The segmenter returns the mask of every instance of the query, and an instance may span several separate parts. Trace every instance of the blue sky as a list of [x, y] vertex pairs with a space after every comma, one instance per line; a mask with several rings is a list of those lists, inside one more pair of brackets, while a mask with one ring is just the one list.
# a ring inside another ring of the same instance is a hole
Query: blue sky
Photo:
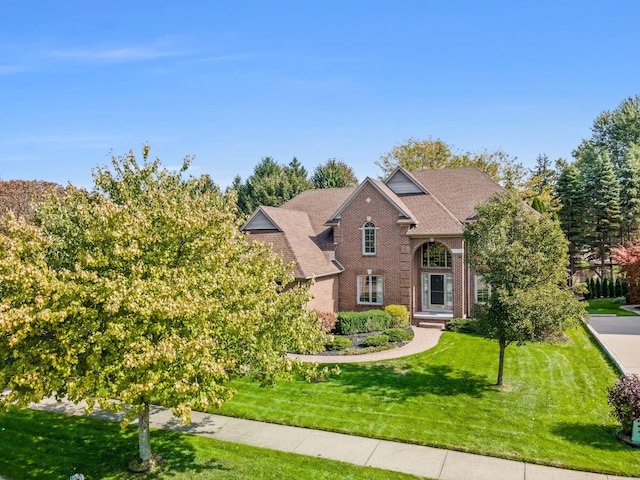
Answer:
[[208, 173], [223, 188], [239, 173], [244, 180], [265, 155], [287, 164], [295, 155], [309, 172], [331, 157], [351, 165], [360, 179], [381, 174], [374, 161], [407, 138], [440, 138], [462, 150], [501, 149], [531, 168], [538, 154], [567, 158], [582, 139], [589, 136], [593, 120], [601, 111], [615, 109], [624, 98], [640, 93], [640, 1], [618, 1], [364, 1], [128, 1], [0, 0], [0, 179], [39, 179], [90, 187], [93, 167], [109, 163], [109, 153], [122, 154], [147, 142], [166, 167], [178, 167], [186, 154], [195, 155], [192, 174]]

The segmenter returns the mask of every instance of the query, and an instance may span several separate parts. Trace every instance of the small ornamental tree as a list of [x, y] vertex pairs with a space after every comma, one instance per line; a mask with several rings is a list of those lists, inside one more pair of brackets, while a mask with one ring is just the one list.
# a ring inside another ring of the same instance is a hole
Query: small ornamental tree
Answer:
[[626, 282], [623, 283], [623, 292], [626, 284], [628, 292], [630, 296], [629, 303], [636, 304], [640, 303], [640, 240], [633, 243], [629, 242], [626, 246], [619, 246], [612, 249], [612, 259], [621, 266], [621, 270], [626, 276]]
[[585, 311], [567, 287], [567, 242], [558, 223], [547, 215], [540, 216], [520, 201], [518, 193], [514, 191], [507, 191], [476, 207], [476, 221], [465, 225], [464, 237], [469, 253], [468, 260], [471, 267], [482, 275], [491, 286], [491, 293], [487, 304], [478, 310], [478, 327], [487, 337], [496, 340], [499, 346], [498, 385], [502, 385], [505, 349], [508, 345], [552, 340], [560, 336], [566, 327], [579, 320]]
[[203, 411], [229, 400], [235, 392], [228, 382], [235, 377], [248, 376], [268, 387], [281, 377], [289, 377], [297, 363], [288, 358], [287, 351], [307, 352], [317, 350], [324, 336], [314, 315], [304, 309], [309, 297], [306, 288], [290, 287], [289, 267], [259, 242], [249, 243], [240, 229], [233, 195], [223, 196], [217, 188], [206, 188], [205, 179], [182, 176], [190, 164], [187, 157], [180, 172], [170, 172], [148, 158], [148, 146], [143, 147], [144, 162], [140, 165], [132, 153], [112, 160], [113, 170], [98, 168], [94, 174], [95, 188], [91, 193], [69, 186], [64, 197], [49, 196], [38, 208], [35, 227], [9, 216], [2, 221], [0, 244], [0, 387], [9, 389], [0, 404], [24, 406], [53, 395], [75, 402], [86, 401], [89, 407], [125, 412], [124, 422], [139, 420], [139, 465], [153, 465], [149, 426], [150, 405], [152, 398], [173, 409], [173, 414], [187, 423], [192, 408]]
[[636, 374], [628, 374], [620, 377], [613, 386], [608, 389], [608, 401], [613, 410], [613, 414], [621, 424], [623, 433], [631, 437], [633, 420], [640, 419], [640, 377]]

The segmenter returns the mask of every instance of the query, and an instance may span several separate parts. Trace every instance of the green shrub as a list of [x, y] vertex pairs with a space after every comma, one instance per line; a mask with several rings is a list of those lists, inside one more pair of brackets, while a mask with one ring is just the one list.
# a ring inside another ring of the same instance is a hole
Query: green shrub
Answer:
[[389, 343], [389, 337], [383, 333], [378, 335], [373, 335], [365, 338], [362, 344], [365, 347], [374, 347], [381, 346], [385, 345]]
[[413, 332], [405, 329], [397, 328], [391, 328], [384, 331], [383, 334], [389, 337], [389, 342], [402, 342], [409, 341], [413, 339]]
[[401, 328], [409, 326], [409, 318], [410, 320], [409, 312], [406, 306], [402, 305], [389, 305], [385, 307], [384, 311], [390, 315], [391, 319], [389, 327], [394, 328]]
[[343, 350], [350, 347], [352, 343], [350, 339], [340, 336], [331, 336], [326, 338], [325, 345], [325, 349], [328, 351], [338, 351]]
[[336, 326], [336, 331], [344, 335], [350, 335], [360, 333], [366, 333], [378, 331], [382, 331], [388, 328], [391, 320], [390, 314], [380, 310], [370, 310], [363, 312], [338, 312], [338, 322]]
[[627, 303], [626, 300], [627, 299], [623, 296], [618, 296], [620, 297], [617, 297], [612, 300], [612, 304], [619, 304], [623, 305]]
[[615, 297], [624, 297], [623, 287], [622, 285], [622, 281], [620, 277], [617, 277], [615, 283]]
[[634, 419], [640, 418], [640, 376], [633, 374], [628, 374], [620, 377], [613, 386], [608, 389], [608, 401], [613, 410], [613, 414], [621, 424], [623, 432], [627, 435], [631, 435], [632, 425]]
[[452, 320], [448, 322], [446, 326], [446, 330], [449, 331], [463, 333], [479, 333], [477, 320], [470, 318], [458, 318]]

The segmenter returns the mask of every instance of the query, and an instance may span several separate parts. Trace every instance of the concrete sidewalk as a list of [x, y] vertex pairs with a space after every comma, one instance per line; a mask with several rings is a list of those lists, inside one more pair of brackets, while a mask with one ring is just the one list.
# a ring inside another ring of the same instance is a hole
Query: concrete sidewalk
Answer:
[[[561, 469], [441, 449], [314, 430], [239, 419], [217, 415], [193, 412], [191, 423], [185, 426], [172, 416], [169, 409], [153, 405], [151, 413], [151, 427], [172, 430], [187, 434], [204, 436], [220, 440], [310, 456], [331, 459], [362, 466], [367, 466], [406, 473], [433, 479], [454, 480], [608, 480], [626, 478], [622, 477]], [[48, 399], [30, 407], [35, 409], [74, 415], [84, 415], [84, 406]], [[120, 420], [119, 416], [108, 412], [96, 411], [92, 417], [115, 421]]]

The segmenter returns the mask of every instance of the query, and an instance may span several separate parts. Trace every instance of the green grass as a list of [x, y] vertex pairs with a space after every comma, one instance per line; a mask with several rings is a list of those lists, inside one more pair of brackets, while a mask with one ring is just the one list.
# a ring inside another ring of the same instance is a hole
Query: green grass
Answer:
[[614, 304], [613, 299], [609, 298], [610, 299], [594, 299], [588, 300], [588, 305], [586, 309], [589, 314], [604, 314], [620, 316], [635, 316], [638, 314], [619, 308], [622, 306], [619, 304]]
[[344, 479], [405, 480], [419, 477], [365, 467], [359, 467], [339, 462], [258, 448], [160, 430], [152, 430], [152, 447], [165, 457], [159, 469], [145, 476], [130, 474], [127, 470], [128, 461], [137, 453], [137, 429], [132, 427], [122, 430], [116, 423], [84, 417], [76, 417], [31, 410], [13, 410], [0, 416], [0, 474], [13, 479], [56, 480], [68, 478], [75, 473], [84, 473], [86, 480], [107, 479], [190, 479], [252, 480], [257, 479]]
[[237, 382], [238, 394], [219, 411], [227, 415], [434, 446], [530, 462], [582, 470], [640, 476], [640, 452], [618, 442], [614, 432], [619, 428], [606, 401], [606, 390], [618, 376], [582, 327], [569, 332], [569, 341], [548, 345], [509, 346], [506, 351], [505, 388], [499, 389], [494, 386], [497, 373], [498, 344], [476, 336], [445, 332], [436, 348], [411, 357], [374, 363], [341, 365], [342, 374], [322, 383], [282, 382], [272, 389], [263, 389], [247, 381]]

